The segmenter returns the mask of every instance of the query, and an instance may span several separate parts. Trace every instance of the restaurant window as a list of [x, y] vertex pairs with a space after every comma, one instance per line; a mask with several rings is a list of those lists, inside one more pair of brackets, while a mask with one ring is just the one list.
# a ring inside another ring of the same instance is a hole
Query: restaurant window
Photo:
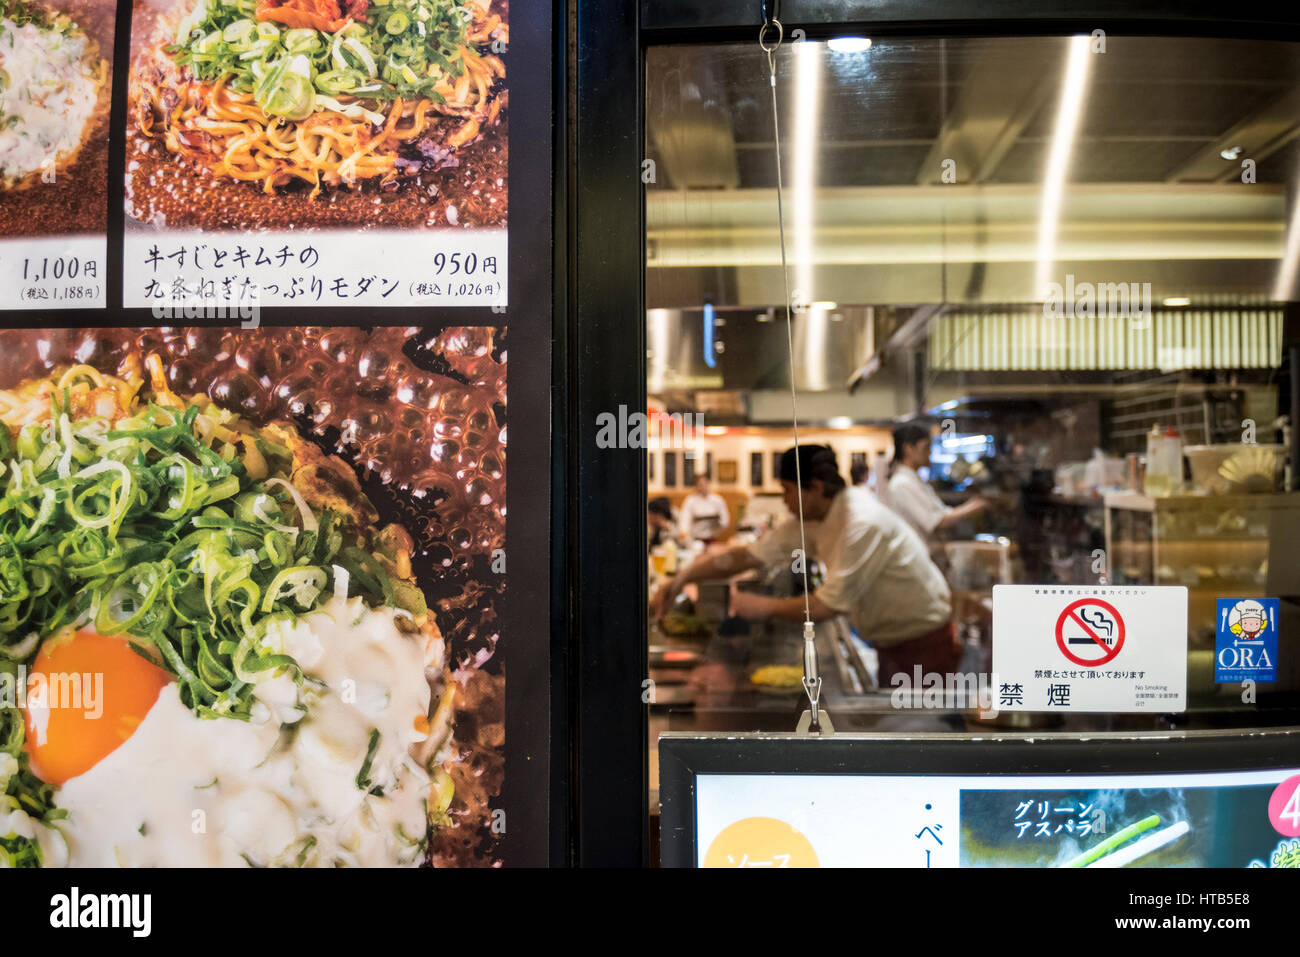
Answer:
[[[1147, 709], [1005, 708], [985, 719], [970, 709], [901, 710], [880, 664], [888, 648], [843, 615], [817, 624], [824, 704], [839, 730], [969, 731], [1035, 727], [1069, 731], [1293, 725], [1300, 691], [1300, 504], [1294, 438], [1300, 317], [1294, 310], [1300, 265], [1300, 45], [1264, 40], [1105, 36], [862, 39], [786, 44], [776, 58], [785, 241], [792, 314], [788, 340], [768, 62], [752, 42], [650, 47], [646, 57], [645, 138], [654, 173], [646, 193], [647, 398], [667, 411], [701, 415], [694, 453], [751, 463], [751, 488], [725, 488], [729, 522], [715, 537], [666, 543], [673, 560], [649, 563], [651, 594], [701, 554], [758, 540], [789, 515], [781, 496], [782, 453], [793, 444], [792, 391], [797, 405], [800, 444], [829, 446], [846, 484], [853, 472], [880, 504], [901, 515], [894, 477], [907, 467], [894, 436], [903, 425], [923, 430], [925, 451], [908, 460], [937, 514], [957, 517], [918, 535], [947, 586], [962, 672], [995, 673], [994, 588], [1031, 585], [1067, 597], [1103, 588], [1178, 587], [1177, 612], [1127, 640], [1158, 644], [1172, 687], [1151, 691]], [[803, 708], [800, 623], [727, 617], [730, 590], [799, 596], [799, 576], [779, 567], [752, 570], [738, 579], [694, 582], [650, 617], [651, 751], [661, 731], [791, 731]], [[1063, 644], [1088, 674], [1116, 643], [1103, 613], [1092, 647]], [[1266, 668], [1249, 639], [1270, 630]], [[672, 505], [687, 508], [690, 464]], [[1080, 606], [1087, 624], [1102, 606]], [[814, 589], [825, 567], [810, 563]]]

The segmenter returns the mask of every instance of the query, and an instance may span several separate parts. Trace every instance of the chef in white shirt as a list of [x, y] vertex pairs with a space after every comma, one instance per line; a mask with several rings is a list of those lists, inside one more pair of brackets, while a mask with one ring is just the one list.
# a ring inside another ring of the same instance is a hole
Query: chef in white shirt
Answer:
[[[917, 663], [926, 671], [956, 672], [962, 654], [951, 623], [950, 590], [917, 533], [866, 490], [847, 487], [838, 470], [833, 450], [825, 446], [800, 446], [797, 473], [795, 449], [788, 450], [782, 458], [780, 476], [786, 505], [792, 516], [753, 543], [699, 559], [659, 589], [654, 598], [655, 614], [663, 615], [684, 586], [692, 582], [732, 576], [751, 568], [793, 564], [800, 545], [798, 510], [802, 500], [808, 556], [825, 565], [824, 583], [809, 597], [811, 618], [819, 621], [846, 614], [862, 638], [871, 642], [879, 653], [881, 684], [887, 685], [891, 676], [900, 672], [910, 674]], [[777, 598], [732, 590], [731, 614], [744, 618], [774, 618], [797, 622], [804, 620], [804, 597]]]
[[682, 532], [691, 539], [710, 543], [718, 538], [723, 530], [729, 526], [729, 513], [725, 499], [711, 491], [710, 477], [706, 471], [696, 475], [694, 489], [685, 499], [680, 510], [680, 524]]
[[989, 504], [984, 498], [977, 496], [954, 508], [943, 502], [930, 484], [920, 477], [917, 470], [930, 465], [931, 432], [927, 427], [913, 422], [894, 429], [894, 460], [893, 469], [888, 485], [888, 500], [890, 507], [900, 515], [928, 541], [933, 541], [938, 531], [950, 528], [964, 520], [987, 509]]

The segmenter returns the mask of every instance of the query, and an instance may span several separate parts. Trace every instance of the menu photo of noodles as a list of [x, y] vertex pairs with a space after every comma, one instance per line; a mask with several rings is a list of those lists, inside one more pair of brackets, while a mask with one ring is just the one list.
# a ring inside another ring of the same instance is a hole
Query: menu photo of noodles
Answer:
[[126, 140], [125, 306], [167, 309], [178, 304], [316, 306], [505, 306], [507, 281], [508, 0], [134, 0]]
[[97, 307], [105, 304], [108, 134], [115, 13], [114, 0], [0, 0], [0, 309], [57, 309]]
[[4, 474], [0, 532], [0, 867], [490, 866], [504, 862], [497, 808], [505, 774], [504, 674], [498, 642], [506, 575], [492, 563], [505, 544], [505, 328], [265, 328], [249, 330], [208, 328], [9, 330], [0, 332], [0, 459]]

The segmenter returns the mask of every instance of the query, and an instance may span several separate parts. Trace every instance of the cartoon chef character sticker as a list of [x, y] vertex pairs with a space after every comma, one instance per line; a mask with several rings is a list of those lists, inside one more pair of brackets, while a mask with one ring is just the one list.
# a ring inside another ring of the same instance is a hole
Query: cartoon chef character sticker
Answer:
[[1236, 603], [1228, 613], [1228, 628], [1235, 637], [1242, 640], [1251, 641], [1260, 639], [1270, 626], [1268, 613], [1262, 604], [1256, 600], [1246, 599]]

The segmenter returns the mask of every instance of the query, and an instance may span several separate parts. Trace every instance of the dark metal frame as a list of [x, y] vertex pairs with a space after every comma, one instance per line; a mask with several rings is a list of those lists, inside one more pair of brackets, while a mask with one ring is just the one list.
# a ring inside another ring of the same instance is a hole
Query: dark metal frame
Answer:
[[[564, 88], [557, 91], [556, 185], [555, 402], [553, 445], [553, 694], [552, 858], [555, 863], [634, 866], [647, 863], [646, 708], [641, 695], [647, 667], [644, 456], [642, 450], [603, 450], [595, 446], [596, 418], [602, 412], [645, 409], [644, 194], [639, 171], [644, 152], [644, 67], [646, 46], [667, 43], [757, 42], [761, 0], [575, 0], [557, 4], [556, 25], [564, 24]], [[814, 39], [851, 29], [877, 36], [1041, 35], [1104, 30], [1117, 33], [1300, 39], [1300, 8], [1279, 5], [1230, 7], [1208, 0], [1097, 0], [1072, 4], [1059, 0], [783, 0], [780, 13], [788, 38], [797, 27]], [[1119, 752], [1093, 752], [1096, 760], [1120, 760]], [[1071, 755], [1088, 752], [1062, 744]]]
[[[870, 35], [902, 34], [931, 35], [1026, 35], [1103, 30], [1134, 34], [1155, 33], [1276, 38], [1300, 33], [1300, 18], [1294, 8], [1283, 4], [1245, 5], [1228, 9], [1213, 0], [1097, 0], [1075, 3], [1046, 0], [783, 0], [777, 4], [787, 37], [794, 28], [802, 28], [810, 38], [820, 38], [850, 28], [867, 28]], [[641, 0], [642, 36], [646, 44], [756, 40], [760, 14], [760, 0]]]
[[645, 327], [641, 276], [644, 266], [641, 167], [642, 71], [635, 0], [575, 0], [570, 9], [567, 75], [566, 155], [555, 164], [559, 181], [556, 230], [565, 229], [563, 247], [557, 237], [557, 260], [567, 258], [567, 314], [557, 309], [556, 380], [568, 394], [556, 406], [567, 418], [557, 426], [557, 462], [566, 466], [555, 487], [564, 491], [568, 528], [556, 528], [555, 554], [567, 560], [560, 576], [567, 586], [568, 632], [567, 718], [573, 750], [569, 768], [569, 862], [589, 866], [638, 866], [647, 862], [646, 751], [649, 718], [641, 697], [647, 662], [644, 449], [598, 449], [596, 421], [600, 413], [645, 409]]
[[572, 864], [571, 846], [573, 795], [570, 768], [572, 756], [569, 704], [572, 682], [568, 627], [569, 504], [567, 497], [570, 456], [568, 448], [568, 399], [569, 227], [567, 211], [570, 207], [568, 183], [569, 127], [569, 45], [570, 27], [565, 0], [552, 0], [552, 206], [552, 326], [550, 430], [551, 434], [550, 483], [550, 660], [548, 718], [550, 733], [549, 776], [549, 861], [552, 867]]
[[688, 734], [663, 735], [660, 744], [661, 817], [661, 862], [664, 867], [695, 867], [697, 859], [696, 832], [696, 779], [700, 774], [894, 775], [1033, 775], [1190, 773], [1291, 768], [1300, 763], [1300, 728], [1242, 736], [1217, 732], [1191, 732], [1173, 735], [1095, 735], [1084, 739], [1074, 735], [991, 735], [977, 744], [943, 735], [915, 735], [904, 738], [840, 733], [823, 739], [809, 736], [760, 734], [717, 737]]

